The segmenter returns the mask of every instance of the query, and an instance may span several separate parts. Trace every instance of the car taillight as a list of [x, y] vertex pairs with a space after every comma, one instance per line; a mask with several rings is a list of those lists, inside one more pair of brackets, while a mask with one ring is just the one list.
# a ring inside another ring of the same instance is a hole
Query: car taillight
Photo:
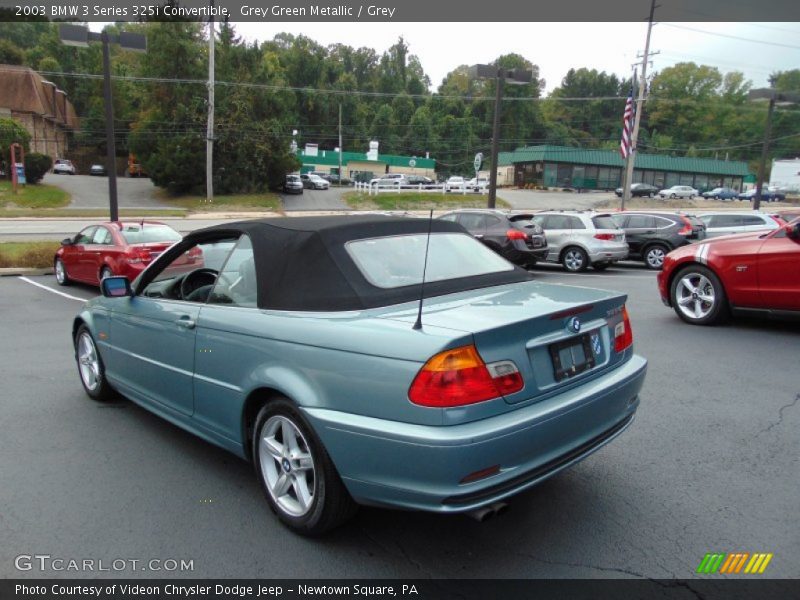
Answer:
[[681, 218], [685, 226], [680, 230], [677, 234], [687, 236], [692, 234], [693, 228], [691, 222], [685, 217], [681, 217]]
[[527, 234], [519, 230], [511, 229], [506, 232], [508, 240], [523, 240], [528, 238]]
[[510, 361], [503, 361], [487, 365], [483, 361], [473, 344], [444, 351], [430, 358], [419, 372], [410, 386], [408, 395], [411, 402], [423, 406], [442, 408], [460, 406], [476, 403], [517, 392], [523, 388], [524, 382], [515, 364]]
[[594, 238], [600, 240], [604, 240], [608, 241], [616, 239], [615, 238], [615, 234], [609, 233], [599, 233], [594, 235]]
[[627, 308], [623, 305], [622, 314], [622, 320], [614, 327], [614, 347], [616, 352], [621, 352], [632, 345], [633, 341], [633, 335], [628, 313]]
[[127, 262], [131, 264], [136, 264], [145, 262], [150, 262], [151, 258], [152, 258], [149, 250], [138, 250], [127, 253]]

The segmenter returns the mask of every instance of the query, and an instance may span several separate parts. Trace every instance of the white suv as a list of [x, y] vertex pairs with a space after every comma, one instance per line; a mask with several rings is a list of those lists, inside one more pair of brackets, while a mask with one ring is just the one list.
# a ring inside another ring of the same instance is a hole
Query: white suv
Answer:
[[546, 211], [534, 214], [533, 221], [544, 229], [547, 237], [548, 247], [547, 262], [560, 263], [568, 272], [583, 272], [590, 265], [597, 270], [605, 269], [614, 262], [626, 259], [629, 253], [624, 231], [617, 226], [610, 214], [578, 211]]
[[76, 170], [73, 164], [70, 160], [64, 159], [56, 159], [54, 164], [53, 169], [54, 174], [65, 174], [74, 175], [76, 174]]
[[769, 231], [779, 228], [783, 223], [771, 215], [757, 212], [727, 212], [708, 212], [698, 214], [698, 218], [706, 224], [706, 237], [715, 237], [724, 235], [762, 231]]

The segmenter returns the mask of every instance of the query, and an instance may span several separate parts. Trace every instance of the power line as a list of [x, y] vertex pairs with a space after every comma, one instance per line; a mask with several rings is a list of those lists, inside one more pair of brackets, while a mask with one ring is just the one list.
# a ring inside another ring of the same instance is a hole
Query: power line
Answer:
[[681, 29], [714, 36], [743, 41], [793, 49], [800, 50], [800, 46], [796, 46], [794, 45], [748, 38], [704, 30], [672, 23], [660, 23], [662, 25], [678, 29]]

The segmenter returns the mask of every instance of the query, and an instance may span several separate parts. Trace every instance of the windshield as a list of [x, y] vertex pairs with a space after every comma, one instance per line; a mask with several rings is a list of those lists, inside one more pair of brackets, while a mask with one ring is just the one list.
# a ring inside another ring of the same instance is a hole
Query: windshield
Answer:
[[182, 239], [181, 235], [170, 227], [165, 225], [143, 224], [126, 224], [120, 229], [120, 233], [124, 239], [128, 244], [136, 244], [160, 242], [174, 242]]
[[[352, 241], [345, 244], [346, 249], [360, 271], [372, 285], [386, 289], [421, 284], [428, 235], [421, 233]], [[430, 242], [425, 280], [430, 282], [511, 271], [514, 269], [513, 265], [470, 236], [462, 233], [435, 233], [430, 236]]]

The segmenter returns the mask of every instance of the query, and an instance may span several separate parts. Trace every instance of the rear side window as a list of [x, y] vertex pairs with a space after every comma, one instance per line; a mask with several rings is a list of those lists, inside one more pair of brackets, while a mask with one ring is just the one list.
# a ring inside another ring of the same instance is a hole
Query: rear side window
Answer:
[[653, 217], [655, 222], [655, 226], [660, 229], [667, 228], [672, 226], [676, 224], [676, 222], [664, 217]]
[[756, 225], [760, 226], [765, 224], [766, 219], [756, 215], [746, 215], [742, 217], [742, 224], [748, 226]]
[[459, 215], [458, 222], [465, 228], [470, 231], [484, 230], [486, 222], [484, 215], [468, 213], [466, 213]]
[[[655, 227], [655, 221], [654, 217], [646, 215], [631, 215], [628, 220], [627, 227], [632, 229], [636, 228], [645, 229]], [[594, 223], [600, 229], [609, 227], [602, 227]], [[600, 217], [594, 219], [594, 221], [601, 219]]]
[[741, 216], [737, 215], [712, 215], [710, 220], [709, 227], [732, 227], [741, 226], [742, 222]]
[[[614, 221], [612, 217], [608, 215], [604, 215], [600, 216], [596, 216], [591, 219], [596, 229], [616, 229], [618, 228]], [[635, 216], [631, 216], [627, 227], [635, 227], [631, 224]]]
[[578, 217], [572, 216], [568, 216], [568, 227], [571, 229], [584, 229], [586, 228], [582, 221]]

